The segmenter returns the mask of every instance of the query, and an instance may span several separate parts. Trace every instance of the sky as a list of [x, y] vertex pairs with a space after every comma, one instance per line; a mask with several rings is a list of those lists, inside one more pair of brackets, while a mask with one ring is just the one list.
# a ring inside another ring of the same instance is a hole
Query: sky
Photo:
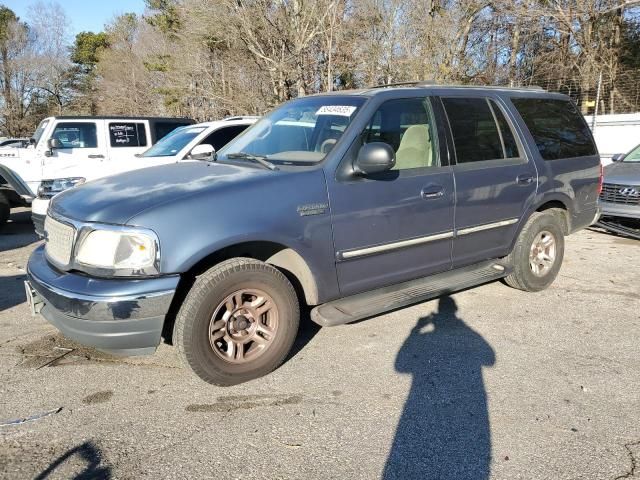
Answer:
[[[104, 24], [109, 22], [115, 15], [127, 12], [143, 13], [144, 9], [144, 0], [57, 0], [64, 10], [71, 21], [70, 32], [73, 36], [82, 31], [89, 31], [98, 32], [103, 30]], [[0, 3], [11, 9], [20, 17], [26, 20], [29, 5], [37, 2], [26, 0], [0, 0]], [[46, 4], [50, 0], [45, 0]]]

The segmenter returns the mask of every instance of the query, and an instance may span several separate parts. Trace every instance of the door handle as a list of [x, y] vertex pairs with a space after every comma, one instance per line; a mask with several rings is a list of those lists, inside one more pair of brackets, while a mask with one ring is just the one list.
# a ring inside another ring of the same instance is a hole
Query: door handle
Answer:
[[528, 185], [532, 183], [533, 183], [533, 176], [529, 174], [522, 174], [524, 175], [519, 175], [516, 179], [517, 183], [521, 185]]
[[431, 199], [435, 199], [440, 198], [444, 196], [444, 188], [439, 185], [430, 185], [422, 189], [421, 193], [421, 197], [426, 200]]
[[105, 158], [104, 155], [100, 154], [90, 154], [89, 153], [88, 158], [93, 159], [103, 159]]

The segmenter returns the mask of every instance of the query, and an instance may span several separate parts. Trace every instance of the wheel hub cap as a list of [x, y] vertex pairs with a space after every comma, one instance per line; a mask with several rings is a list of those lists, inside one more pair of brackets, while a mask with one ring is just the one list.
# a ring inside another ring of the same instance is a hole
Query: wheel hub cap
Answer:
[[214, 353], [226, 361], [232, 363], [244, 363], [253, 360], [263, 354], [270, 346], [276, 334], [278, 326], [278, 309], [271, 296], [262, 290], [254, 289], [242, 289], [234, 292], [225, 298], [215, 309], [209, 324], [209, 342]]
[[529, 263], [533, 274], [540, 277], [546, 275], [555, 263], [556, 257], [556, 241], [554, 235], [547, 231], [541, 231], [535, 238], [531, 246], [529, 258]]

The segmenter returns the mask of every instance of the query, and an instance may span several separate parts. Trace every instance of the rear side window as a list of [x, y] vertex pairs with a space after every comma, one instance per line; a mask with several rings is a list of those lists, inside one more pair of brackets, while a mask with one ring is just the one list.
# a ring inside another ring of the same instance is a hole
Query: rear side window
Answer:
[[221, 128], [213, 132], [204, 139], [200, 144], [208, 144], [212, 146], [217, 151], [219, 150], [232, 140], [234, 138], [245, 130], [249, 125], [239, 125], [237, 126], [232, 126]]
[[456, 153], [457, 164], [519, 157], [517, 144], [513, 133], [500, 108], [494, 102], [484, 98], [441, 98], [449, 121]]
[[81, 148], [97, 148], [97, 131], [95, 122], [61, 122], [56, 124], [55, 128], [50, 138], [55, 138], [60, 141], [62, 149]]
[[108, 127], [111, 147], [143, 147], [147, 145], [147, 141], [145, 129], [145, 124], [140, 122], [129, 122], [117, 123], [109, 123]]
[[571, 101], [556, 99], [512, 98], [512, 102], [520, 114], [533, 137], [539, 151], [544, 160], [552, 160], [596, 155], [597, 151], [587, 124]]

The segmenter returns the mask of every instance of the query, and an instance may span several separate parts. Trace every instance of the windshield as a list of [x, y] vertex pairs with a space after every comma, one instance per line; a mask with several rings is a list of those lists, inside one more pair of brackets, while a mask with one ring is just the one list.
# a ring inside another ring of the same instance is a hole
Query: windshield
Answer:
[[366, 99], [361, 97], [337, 96], [322, 96], [318, 97], [307, 97], [288, 102], [261, 119], [242, 135], [231, 142], [220, 151], [218, 158], [223, 160], [227, 158], [231, 158], [240, 153], [267, 158], [270, 162], [291, 165], [299, 164], [304, 165], [314, 164], [322, 161], [338, 141]]
[[38, 143], [43, 134], [45, 129], [49, 123], [49, 119], [45, 119], [40, 122], [34, 133], [32, 138], [35, 140], [36, 147]]
[[640, 164], [640, 145], [638, 145], [638, 146], [625, 156], [622, 161], [625, 162], [639, 162]]
[[157, 157], [174, 156], [180, 151], [193, 139], [205, 130], [207, 127], [193, 127], [187, 126], [177, 128], [163, 138], [141, 155], [143, 157]]

